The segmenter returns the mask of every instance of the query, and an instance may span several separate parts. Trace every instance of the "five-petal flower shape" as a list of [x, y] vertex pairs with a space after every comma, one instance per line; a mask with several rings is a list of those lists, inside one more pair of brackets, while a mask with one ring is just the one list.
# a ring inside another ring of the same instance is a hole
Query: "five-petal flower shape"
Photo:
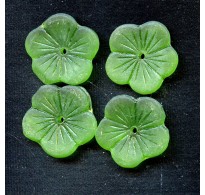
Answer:
[[27, 53], [29, 54], [32, 59], [32, 68], [34, 72], [43, 83], [48, 84], [58, 83], [61, 82], [72, 85], [77, 85], [85, 82], [90, 76], [93, 68], [92, 61], [96, 54], [99, 48], [99, 40], [97, 34], [92, 30], [84, 26], [80, 26], [75, 20], [74, 18], [66, 14], [55, 14], [47, 19], [42, 25], [30, 32], [26, 39], [25, 45]]
[[56, 86], [52, 85], [44, 85], [36, 92], [32, 98], [32, 108], [29, 109], [25, 115], [22, 122], [23, 128], [23, 132], [26, 137], [40, 144], [46, 153], [56, 158], [63, 158], [68, 156], [72, 154], [79, 146], [84, 144], [91, 140], [94, 136], [97, 128], [97, 123], [95, 118], [92, 112], [92, 108], [90, 96], [84, 88], [76, 86], [67, 86], [60, 88]]
[[110, 38], [110, 48], [112, 53], [109, 56], [106, 63], [106, 70], [107, 74], [112, 81], [116, 83], [121, 85], [125, 84], [129, 84], [133, 90], [141, 94], [150, 94], [154, 92], [160, 88], [164, 79], [172, 74], [175, 70], [177, 66], [178, 62], [178, 56], [176, 52], [171, 45], [170, 35], [168, 30], [163, 24], [154, 21], [150, 21], [139, 26], [134, 24], [128, 24], [122, 25], [115, 29]]
[[168, 129], [164, 125], [165, 118], [165, 114], [162, 105], [154, 99], [146, 97], [142, 97], [137, 99], [127, 95], [120, 95], [115, 97], [109, 101], [105, 108], [105, 117], [100, 123], [96, 132], [95, 136], [98, 143], [102, 148], [111, 152], [112, 157], [117, 164], [122, 167], [127, 168], [133, 168], [140, 164], [143, 160], [157, 156], [164, 152], [168, 145], [169, 141], [169, 133]]

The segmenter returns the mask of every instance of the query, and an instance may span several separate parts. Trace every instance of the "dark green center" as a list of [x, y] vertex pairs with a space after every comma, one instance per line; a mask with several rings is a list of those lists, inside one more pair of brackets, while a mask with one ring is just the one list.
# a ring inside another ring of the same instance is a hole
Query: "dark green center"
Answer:
[[64, 121], [64, 117], [63, 116], [59, 116], [57, 119], [58, 124], [59, 123], [63, 123]]
[[66, 54], [67, 52], [66, 48], [62, 48], [61, 50], [61, 54]]

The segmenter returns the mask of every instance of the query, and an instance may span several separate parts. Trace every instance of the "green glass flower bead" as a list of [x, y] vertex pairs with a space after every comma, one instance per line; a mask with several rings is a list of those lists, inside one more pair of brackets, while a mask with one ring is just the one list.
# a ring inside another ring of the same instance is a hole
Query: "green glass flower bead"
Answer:
[[69, 15], [60, 13], [54, 15], [50, 17], [40, 26], [29, 33], [26, 39], [25, 46], [27, 52], [32, 59], [32, 67], [33, 71], [44, 84], [52, 84], [61, 82], [72, 85], [77, 85], [85, 82], [90, 76], [93, 68], [92, 61], [96, 54], [99, 48], [99, 40], [97, 35], [94, 31], [87, 27], [81, 26], [76, 22], [74, 18]]
[[178, 62], [178, 56], [176, 52], [171, 45], [170, 35], [168, 30], [163, 24], [154, 21], [150, 21], [141, 25], [129, 24], [122, 25], [115, 29], [110, 38], [110, 48], [112, 53], [109, 56], [106, 63], [106, 71], [109, 78], [114, 82], [121, 85], [129, 84], [132, 89], [136, 92], [142, 94], [149, 94], [153, 93], [159, 89], [162, 84], [164, 79], [172, 74], [175, 70], [177, 66]]
[[53, 85], [44, 85], [36, 92], [32, 98], [32, 108], [29, 109], [25, 115], [22, 122], [23, 130], [24, 135], [29, 139], [34, 141], [41, 145], [44, 151], [49, 155], [56, 158], [63, 158], [68, 156], [72, 154], [79, 146], [84, 144], [90, 141], [94, 137], [97, 127], [97, 123], [95, 118], [92, 112], [92, 108], [90, 96], [84, 88], [77, 86], [66, 86], [61, 88]]
[[169, 141], [169, 132], [164, 123], [165, 119], [165, 113], [161, 104], [155, 100], [151, 98], [143, 97], [136, 99], [130, 96], [126, 95], [120, 95], [115, 97], [109, 101], [105, 108], [105, 117], [100, 123], [97, 129], [95, 137], [99, 145], [106, 150], [110, 151], [113, 159], [119, 166], [126, 168], [133, 168], [139, 165], [140, 163], [149, 158], [155, 157], [159, 155], [164, 152], [168, 145]]

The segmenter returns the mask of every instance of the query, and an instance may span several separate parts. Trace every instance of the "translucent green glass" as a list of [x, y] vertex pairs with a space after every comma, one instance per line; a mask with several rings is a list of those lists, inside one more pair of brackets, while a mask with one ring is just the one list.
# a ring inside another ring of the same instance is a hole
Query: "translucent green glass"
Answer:
[[30, 32], [26, 39], [25, 45], [27, 53], [29, 54], [32, 59], [32, 68], [34, 72], [38, 77], [44, 84], [52, 84], [61, 82], [72, 85], [77, 85], [85, 82], [90, 76], [93, 68], [92, 61], [96, 54], [99, 48], [99, 40], [97, 35], [94, 31], [87, 27], [81, 26], [76, 22], [74, 18], [66, 14], [55, 14], [47, 19], [42, 25]]
[[169, 32], [165, 26], [159, 22], [151, 21], [138, 26], [134, 24], [126, 24], [118, 27], [112, 34], [110, 38], [110, 48], [112, 53], [109, 56], [106, 63], [106, 70], [107, 74], [112, 81], [120, 85], [129, 84], [134, 91], [141, 94], [149, 94], [153, 93], [159, 89], [163, 82], [165, 78], [171, 75], [175, 70], [177, 66], [178, 62], [178, 56], [176, 52], [171, 45], [170, 35]]
[[95, 136], [97, 141], [100, 146], [106, 150], [110, 151], [113, 159], [119, 166], [126, 168], [133, 168], [137, 166], [146, 159], [154, 157], [159, 155], [164, 152], [168, 145], [169, 141], [169, 132], [164, 123], [165, 119], [165, 113], [161, 104], [155, 100], [147, 97], [143, 97], [136, 99], [130, 96], [126, 95], [120, 95], [115, 97], [109, 101], [105, 108], [105, 117], [100, 123], [96, 132]]
[[54, 85], [44, 85], [36, 92], [32, 98], [32, 107], [28, 110], [23, 119], [22, 126], [23, 124], [23, 132], [26, 137], [40, 144], [44, 151], [51, 156], [58, 158], [63, 158], [68, 156], [72, 154], [79, 146], [84, 144], [91, 140], [94, 136], [97, 127], [97, 123], [95, 117], [92, 112], [92, 108], [90, 96], [84, 88], [77, 86], [66, 86], [61, 88]]

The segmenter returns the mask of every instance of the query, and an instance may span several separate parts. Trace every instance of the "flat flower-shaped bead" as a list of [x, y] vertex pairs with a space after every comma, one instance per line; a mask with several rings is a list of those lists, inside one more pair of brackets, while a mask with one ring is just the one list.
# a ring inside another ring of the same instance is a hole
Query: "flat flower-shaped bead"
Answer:
[[164, 152], [168, 145], [169, 141], [169, 133], [168, 129], [164, 125], [165, 118], [165, 114], [162, 105], [154, 99], [146, 97], [135, 99], [133, 97], [126, 95], [120, 95], [115, 97], [109, 101], [105, 108], [105, 117], [100, 123], [96, 132], [95, 136], [97, 141], [100, 146], [106, 150], [110, 150], [113, 160], [120, 166], [126, 168], [133, 168], [140, 164], [143, 160], [157, 156]]
[[26, 39], [25, 45], [27, 53], [29, 54], [32, 59], [32, 68], [34, 72], [43, 83], [48, 84], [58, 83], [61, 82], [72, 85], [76, 85], [80, 84], [84, 82], [88, 79], [91, 74], [93, 68], [92, 61], [96, 54], [99, 48], [99, 40], [97, 34], [92, 30], [84, 26], [80, 26], [75, 20], [74, 18], [66, 14], [60, 14], [56, 14], [48, 18], [42, 25], [30, 32]]
[[112, 81], [116, 83], [121, 85], [125, 84], [129, 84], [134, 91], [143, 94], [150, 94], [154, 92], [160, 88], [164, 79], [172, 74], [175, 70], [177, 66], [178, 62], [178, 56], [176, 52], [170, 44], [170, 35], [168, 29], [162, 24], [158, 22], [152, 21], [143, 24], [139, 26], [134, 24], [127, 24], [120, 26], [116, 29], [115, 29], [110, 38], [110, 48], [112, 53], [109, 56], [106, 63], [106, 70], [107, 74]]
[[91, 140], [94, 136], [95, 132], [97, 128], [97, 123], [95, 118], [92, 112], [92, 108], [90, 96], [84, 88], [76, 86], [67, 86], [60, 88], [56, 86], [52, 85], [44, 85], [36, 92], [32, 98], [32, 108], [29, 109], [25, 115], [22, 122], [23, 130], [24, 135], [28, 138], [40, 144], [44, 151], [51, 156], [58, 158], [63, 158], [68, 156], [72, 154], [79, 146], [84, 144]]

